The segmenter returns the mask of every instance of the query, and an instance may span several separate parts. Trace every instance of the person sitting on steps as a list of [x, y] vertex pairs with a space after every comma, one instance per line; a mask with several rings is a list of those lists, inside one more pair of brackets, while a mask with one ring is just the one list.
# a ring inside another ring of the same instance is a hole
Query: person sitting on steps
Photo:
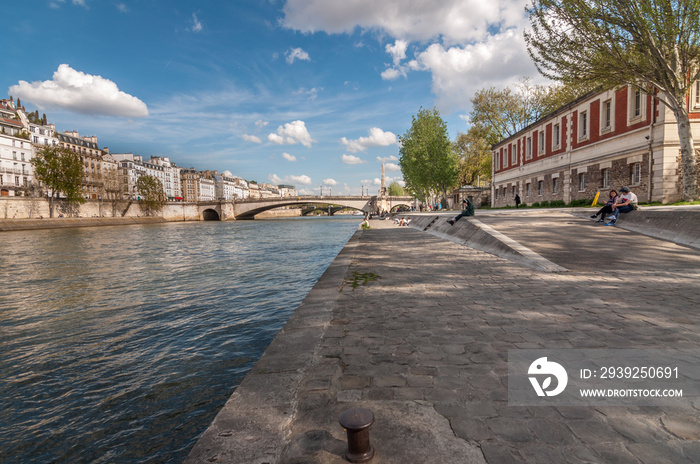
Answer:
[[600, 216], [600, 219], [596, 222], [604, 222], [606, 214], [613, 214], [613, 206], [621, 200], [615, 190], [611, 190], [609, 194], [609, 198], [604, 206], [595, 214], [590, 216], [594, 219]]
[[638, 199], [635, 193], [631, 193], [628, 187], [623, 187], [619, 189], [621, 193], [620, 198], [620, 202], [613, 205], [613, 211], [612, 215], [608, 217], [613, 225], [619, 218], [620, 213], [627, 213], [634, 210], [638, 209]]
[[474, 207], [472, 203], [469, 199], [464, 199], [462, 203], [464, 208], [465, 208], [460, 214], [456, 216], [452, 219], [447, 221], [451, 224], [449, 225], [454, 225], [457, 221], [463, 217], [468, 216], [474, 216]]

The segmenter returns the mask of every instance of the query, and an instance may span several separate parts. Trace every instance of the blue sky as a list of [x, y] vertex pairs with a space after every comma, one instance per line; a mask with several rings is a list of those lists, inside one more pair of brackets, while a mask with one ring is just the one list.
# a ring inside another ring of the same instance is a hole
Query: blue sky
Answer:
[[97, 135], [99, 145], [113, 152], [132, 152], [145, 156], [168, 156], [180, 166], [229, 171], [250, 181], [295, 184], [301, 193], [318, 193], [321, 185], [335, 194], [359, 194], [362, 187], [376, 193], [381, 172], [380, 161], [386, 162], [388, 180], [399, 180], [397, 136], [404, 134], [420, 107], [439, 109], [452, 138], [467, 129], [468, 102], [476, 90], [491, 86], [502, 87], [537, 74], [525, 51], [523, 36], [525, 1], [441, 0], [241, 0], [230, 1], [130, 0], [35, 0], [4, 5], [6, 46], [0, 47], [0, 89], [20, 100], [28, 110], [40, 109], [60, 131], [77, 130], [83, 135]]

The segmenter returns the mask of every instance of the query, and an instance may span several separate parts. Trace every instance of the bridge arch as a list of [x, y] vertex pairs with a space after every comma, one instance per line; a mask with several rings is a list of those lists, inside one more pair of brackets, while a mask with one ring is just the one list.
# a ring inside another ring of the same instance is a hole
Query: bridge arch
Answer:
[[216, 210], [211, 208], [208, 208], [202, 211], [202, 219], [205, 221], [220, 221], [221, 219], [219, 214]]

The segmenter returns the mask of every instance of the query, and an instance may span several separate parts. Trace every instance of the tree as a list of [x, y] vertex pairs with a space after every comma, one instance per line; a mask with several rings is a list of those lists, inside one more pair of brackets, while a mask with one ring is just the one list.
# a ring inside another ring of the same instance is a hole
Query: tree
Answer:
[[388, 190], [388, 195], [393, 196], [403, 196], [404, 194], [404, 190], [403, 188], [398, 182], [394, 181], [389, 185]]
[[49, 195], [49, 211], [50, 217], [54, 217], [54, 201], [58, 194], [63, 193], [70, 204], [86, 202], [81, 193], [81, 184], [83, 177], [83, 166], [79, 155], [59, 146], [43, 146], [31, 161], [34, 168], [35, 177], [43, 184]]
[[545, 76], [563, 83], [582, 83], [612, 88], [625, 84], [650, 93], [658, 92], [659, 101], [666, 105], [675, 116], [680, 143], [683, 174], [683, 195], [686, 200], [695, 200], [698, 195], [697, 165], [689, 118], [687, 97], [691, 86], [700, 76], [700, 0], [638, 0], [631, 2], [616, 0], [534, 0], [528, 11], [533, 31], [525, 34], [528, 51], [540, 72]]
[[492, 171], [491, 167], [492, 163], [491, 144], [482, 126], [472, 125], [466, 133], [460, 133], [453, 144], [453, 151], [459, 156], [459, 180], [461, 185], [477, 185], [480, 180], [490, 180]]
[[399, 162], [407, 189], [423, 200], [427, 199], [431, 194], [442, 192], [446, 199], [448, 189], [458, 185], [458, 174], [457, 169], [458, 159], [451, 149], [451, 143], [448, 136], [446, 124], [441, 118], [437, 109], [427, 110], [420, 108], [417, 116], [413, 116], [411, 128], [404, 135], [399, 137], [401, 146]]
[[150, 175], [142, 175], [137, 180], [136, 184], [137, 190], [140, 196], [140, 205], [145, 214], [149, 216], [156, 212], [160, 211], [166, 203], [166, 199], [161, 181], [155, 177]]

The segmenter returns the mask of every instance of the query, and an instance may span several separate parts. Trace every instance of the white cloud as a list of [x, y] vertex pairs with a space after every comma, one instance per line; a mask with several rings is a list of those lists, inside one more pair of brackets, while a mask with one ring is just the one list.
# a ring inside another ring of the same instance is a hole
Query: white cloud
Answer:
[[41, 109], [46, 107], [59, 108], [82, 114], [117, 116], [133, 118], [147, 117], [149, 113], [146, 104], [137, 98], [119, 90], [115, 83], [100, 76], [95, 76], [76, 71], [66, 64], [61, 64], [53, 75], [53, 80], [31, 82], [21, 81], [16, 85], [10, 86], [8, 93], [32, 103]]
[[306, 175], [302, 175], [298, 176], [294, 175], [289, 175], [282, 178], [276, 174], [270, 174], [268, 177], [271, 183], [278, 185], [279, 184], [290, 184], [295, 185], [299, 184], [306, 185], [311, 185], [312, 181], [310, 177]]
[[377, 161], [381, 162], [379, 163], [383, 163], [399, 161], [399, 158], [393, 155], [386, 157], [377, 157]]
[[394, 163], [386, 163], [385, 166], [385, 170], [388, 171], [399, 171], [401, 170], [400, 166]]
[[349, 155], [343, 154], [341, 158], [342, 162], [345, 164], [361, 164], [367, 162], [360, 158], [352, 155]]
[[397, 140], [396, 135], [391, 132], [387, 131], [386, 132], [377, 127], [369, 129], [369, 137], [361, 137], [355, 140], [349, 140], [345, 137], [341, 138], [341, 143], [346, 145], [348, 152], [355, 153], [359, 151], [365, 152], [370, 147], [381, 147], [396, 144]]
[[[539, 76], [527, 53], [522, 33], [529, 25], [524, 8], [524, 0], [500, 0], [496, 2], [486, 2], [482, 0], [412, 0], [410, 8], [406, 7], [405, 0], [345, 0], [341, 2], [317, 0], [286, 0], [282, 25], [305, 33], [321, 31], [331, 34], [362, 32], [374, 32], [380, 40], [393, 39], [383, 47], [392, 60], [381, 73], [381, 78], [389, 81], [408, 76], [412, 71], [426, 71], [432, 73], [432, 90], [436, 98], [436, 105], [441, 111], [466, 110], [471, 106], [469, 100], [476, 90], [489, 86], [503, 87], [515, 83], [523, 76]], [[419, 44], [413, 52], [413, 57], [408, 56], [411, 42]]]
[[431, 72], [433, 92], [437, 98], [437, 106], [447, 111], [463, 107], [478, 89], [488, 86], [502, 87], [517, 82], [523, 75], [536, 75], [536, 71], [527, 54], [522, 31], [512, 29], [493, 36], [486, 41], [470, 45], [446, 48], [440, 44], [432, 44], [424, 51], [418, 54], [417, 59], [421, 66]]
[[357, 28], [361, 30], [383, 32], [398, 39], [421, 42], [442, 38], [442, 42], [454, 44], [483, 40], [494, 28], [508, 28], [525, 15], [523, 0], [503, 0], [496, 2], [485, 2], [481, 0], [412, 0], [408, 8], [405, 0], [343, 0], [342, 2], [318, 0], [287, 0], [283, 10], [285, 16], [282, 22], [284, 26], [304, 32], [351, 33]]
[[244, 140], [255, 143], [259, 144], [262, 143], [262, 140], [258, 137], [254, 135], [244, 134], [243, 133], [242, 137]]
[[299, 60], [310, 61], [310, 55], [301, 48], [290, 48], [285, 54], [287, 63], [291, 64], [297, 59]]
[[408, 42], [404, 40], [396, 40], [394, 45], [387, 44], [385, 48], [387, 53], [392, 55], [394, 65], [399, 65], [406, 57], [406, 53]]
[[281, 156], [288, 161], [293, 162], [297, 161], [297, 159], [295, 156], [285, 152], [283, 152]]
[[335, 186], [339, 183], [337, 181], [331, 178], [329, 178], [323, 180], [323, 184], [329, 186]]
[[259, 129], [261, 129], [268, 125], [269, 123], [268, 121], [260, 120], [259, 120], [255, 122], [256, 127]]
[[268, 140], [277, 144], [287, 144], [289, 145], [299, 143], [308, 148], [316, 141], [311, 137], [305, 125], [305, 121], [297, 120], [278, 127], [276, 134], [272, 133], [268, 135]]
[[192, 32], [201, 32], [203, 29], [203, 24], [198, 19], [195, 13], [193, 13], [192, 16], [193, 24], [191, 28], [189, 30]]
[[306, 95], [309, 100], [314, 100], [317, 98], [318, 92], [323, 90], [323, 88], [317, 88], [315, 87], [310, 89], [300, 88], [292, 94], [297, 95]]
[[114, 6], [122, 13], [128, 13], [129, 11], [129, 10], [126, 4], [122, 3], [118, 3]]

